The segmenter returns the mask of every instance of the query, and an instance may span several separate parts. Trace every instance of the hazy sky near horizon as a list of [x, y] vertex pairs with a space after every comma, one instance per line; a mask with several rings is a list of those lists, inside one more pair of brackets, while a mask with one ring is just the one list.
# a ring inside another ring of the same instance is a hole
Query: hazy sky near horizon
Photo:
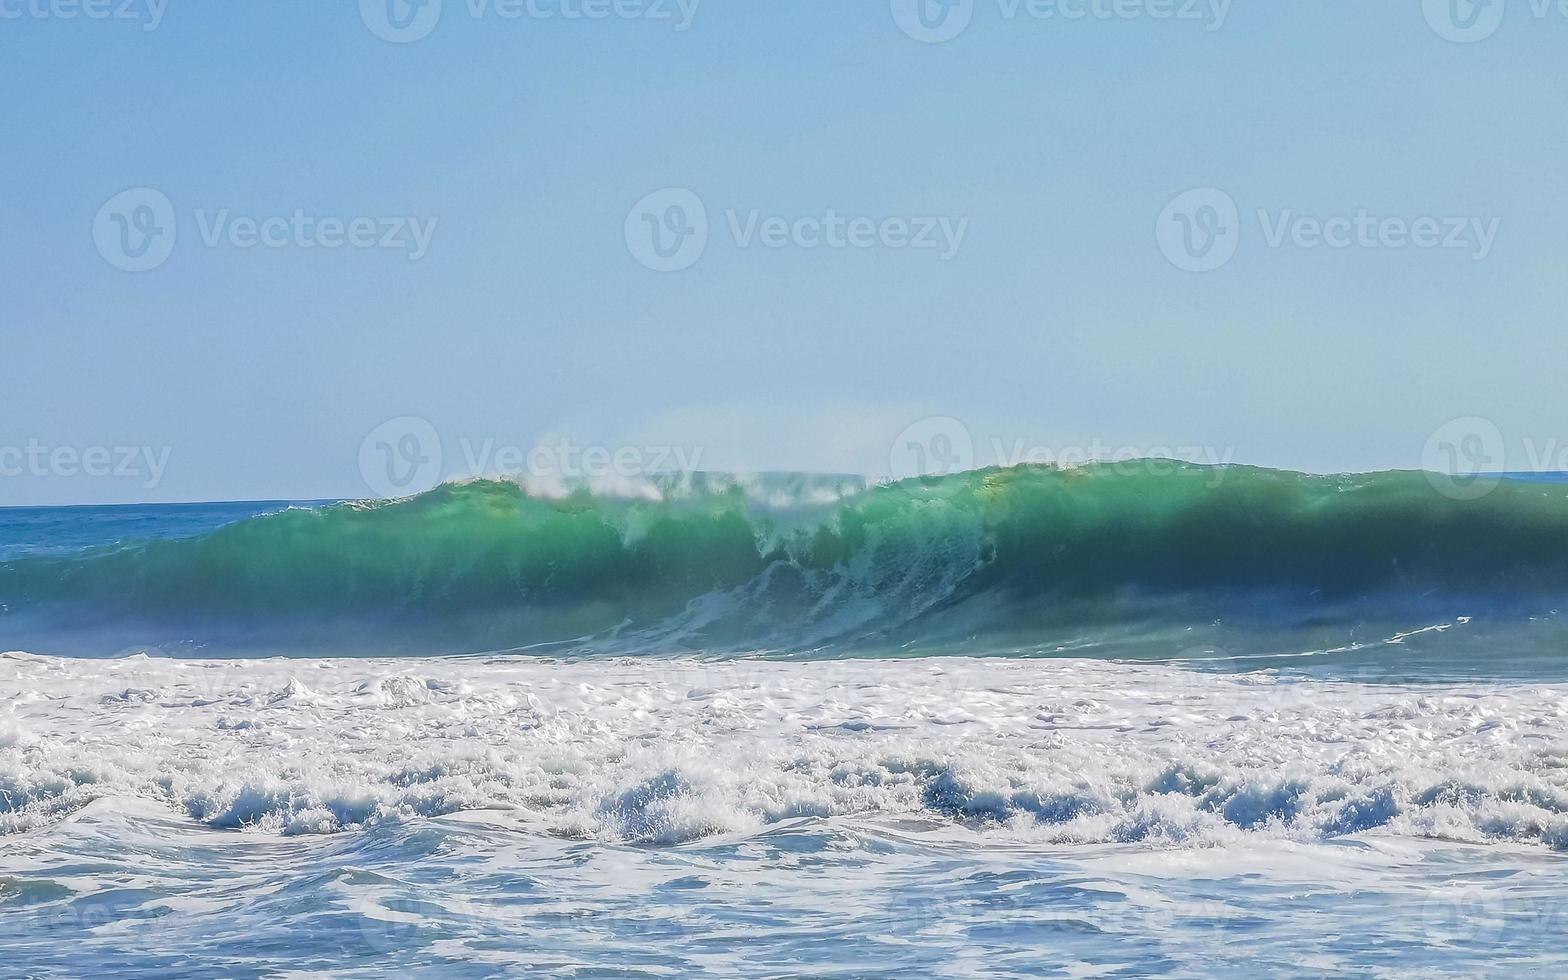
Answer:
[[9, 367], [0, 412], [0, 504], [339, 497], [389, 492], [378, 468], [433, 467], [444, 477], [518, 464], [538, 444], [622, 451], [621, 465], [692, 462], [704, 468], [899, 472], [911, 443], [975, 464], [1103, 451], [1161, 452], [1322, 471], [1413, 467], [1449, 451], [1515, 469], [1557, 467], [1568, 444], [1568, 193], [1568, 14], [1527, 0], [1279, 3], [1170, 0], [977, 0], [917, 9], [917, 0], [751, 4], [665, 0], [370, 0], [197, 3], [187, 0], [0, 0], [0, 51], [12, 92], [0, 121], [0, 339]]

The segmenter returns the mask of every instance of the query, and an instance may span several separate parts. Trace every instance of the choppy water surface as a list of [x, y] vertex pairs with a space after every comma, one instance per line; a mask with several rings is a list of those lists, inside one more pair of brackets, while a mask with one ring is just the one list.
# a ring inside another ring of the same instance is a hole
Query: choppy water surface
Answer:
[[1539, 854], [1485, 847], [1378, 840], [1167, 852], [1123, 846], [1071, 847], [1001, 841], [938, 824], [806, 819], [742, 837], [662, 849], [566, 840], [490, 818], [445, 818], [330, 837], [286, 839], [205, 830], [141, 807], [106, 801], [43, 833], [8, 842], [0, 931], [10, 972], [68, 976], [264, 975], [306, 969], [360, 977], [410, 971], [444, 975], [685, 976], [934, 976], [1495, 975], [1519, 967], [1561, 972], [1568, 886], [1560, 863]]
[[268, 661], [67, 660], [13, 654], [0, 661], [0, 800], [0, 940], [21, 972], [270, 973], [292, 968], [371, 973], [397, 966], [463, 973], [845, 975], [1213, 974], [1217, 972], [1361, 973], [1367, 968], [1467, 975], [1517, 964], [1558, 965], [1568, 873], [1568, 687], [1544, 684], [1401, 686], [1082, 661], [962, 659], [836, 662], [548, 661], [531, 658]]

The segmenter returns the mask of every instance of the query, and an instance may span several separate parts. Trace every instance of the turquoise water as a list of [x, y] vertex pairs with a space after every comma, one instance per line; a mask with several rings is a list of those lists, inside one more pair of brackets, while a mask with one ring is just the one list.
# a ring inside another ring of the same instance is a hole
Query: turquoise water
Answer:
[[0, 513], [0, 630], [29, 652], [114, 656], [135, 649], [190, 655], [440, 655], [522, 651], [570, 654], [838, 657], [1082, 651], [1096, 657], [1218, 659], [1323, 654], [1316, 663], [1377, 664], [1356, 652], [1392, 636], [1464, 619], [1470, 629], [1411, 641], [1432, 669], [1466, 672], [1552, 671], [1563, 639], [1556, 617], [1568, 571], [1568, 483], [1504, 479], [1473, 500], [1416, 471], [1330, 476], [1169, 463], [991, 470], [870, 488], [846, 478], [698, 476], [646, 486], [646, 493], [611, 497], [582, 492], [541, 496], [503, 482], [452, 484], [408, 500], [373, 504], [241, 505]]
[[1513, 478], [1471, 501], [1447, 497], [1420, 473], [1333, 477], [1185, 467], [1170, 472], [999, 470], [888, 487], [796, 476], [654, 484], [635, 497], [531, 495], [506, 484], [469, 483], [393, 504], [293, 502], [0, 511], [0, 651], [0, 743], [0, 949], [17, 975], [523, 975], [955, 976], [1472, 975], [1560, 968], [1568, 869], [1568, 651], [1557, 611], [1568, 569], [1568, 485]]

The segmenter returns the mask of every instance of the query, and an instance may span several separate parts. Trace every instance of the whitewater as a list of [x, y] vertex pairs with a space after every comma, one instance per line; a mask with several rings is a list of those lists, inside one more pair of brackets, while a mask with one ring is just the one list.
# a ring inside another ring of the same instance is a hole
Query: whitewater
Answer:
[[1330, 477], [1181, 467], [1151, 474], [1021, 468], [886, 486], [792, 475], [601, 493], [470, 482], [404, 501], [0, 511], [0, 650], [0, 744], [0, 947], [17, 975], [382, 975], [740, 976], [1477, 975], [1564, 968], [1568, 897], [1568, 673], [1559, 608], [1568, 539], [1568, 486], [1511, 479], [1469, 501], [1438, 493], [1420, 473]]
[[[248, 954], [215, 951], [217, 972], [278, 969], [284, 955], [330, 937], [368, 969], [394, 962], [478, 975], [510, 968], [585, 973], [643, 962], [649, 975], [702, 968], [762, 976], [809, 960], [813, 917], [866, 944], [860, 969], [873, 973], [915, 963], [941, 976], [1135, 969], [1201, 975], [1308, 959], [1316, 975], [1351, 969], [1377, 941], [1389, 963], [1472, 973], [1505, 934], [1518, 961], [1563, 963], [1556, 939], [1568, 877], [1554, 852], [1568, 845], [1568, 685], [1397, 687], [1075, 660], [561, 662], [523, 657], [362, 660], [169, 661], [138, 657], [101, 662], [10, 654], [0, 659], [0, 841], [0, 932], [19, 963], [75, 974], [85, 961], [159, 972], [200, 936], [276, 931], [284, 909], [291, 933]], [[1298, 932], [1263, 901], [1346, 934], [1341, 945]], [[85, 919], [82, 949], [64, 955], [50, 936]], [[626, 945], [663, 937], [662, 949], [624, 959]], [[1384, 901], [1376, 926], [1359, 920]]]

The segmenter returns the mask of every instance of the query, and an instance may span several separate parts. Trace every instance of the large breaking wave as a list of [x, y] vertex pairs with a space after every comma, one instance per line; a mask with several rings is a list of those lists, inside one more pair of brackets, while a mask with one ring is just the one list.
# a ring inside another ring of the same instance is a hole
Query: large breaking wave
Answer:
[[250, 518], [194, 537], [132, 541], [68, 554], [25, 557], [0, 565], [0, 645], [52, 652], [114, 653], [139, 644], [190, 651], [393, 653], [448, 653], [532, 649], [558, 644], [574, 652], [692, 652], [865, 650], [1056, 646], [1080, 650], [1115, 636], [1168, 634], [1222, 622], [1296, 630], [1368, 620], [1419, 623], [1426, 614], [1549, 613], [1568, 582], [1568, 486], [1505, 481], [1477, 500], [1445, 497], [1418, 471], [1322, 477], [1267, 469], [1150, 462], [1077, 468], [1019, 467], [867, 487], [853, 481], [762, 481], [712, 476], [653, 482], [633, 494], [537, 493], [505, 481], [453, 484], [401, 501], [339, 504]]

